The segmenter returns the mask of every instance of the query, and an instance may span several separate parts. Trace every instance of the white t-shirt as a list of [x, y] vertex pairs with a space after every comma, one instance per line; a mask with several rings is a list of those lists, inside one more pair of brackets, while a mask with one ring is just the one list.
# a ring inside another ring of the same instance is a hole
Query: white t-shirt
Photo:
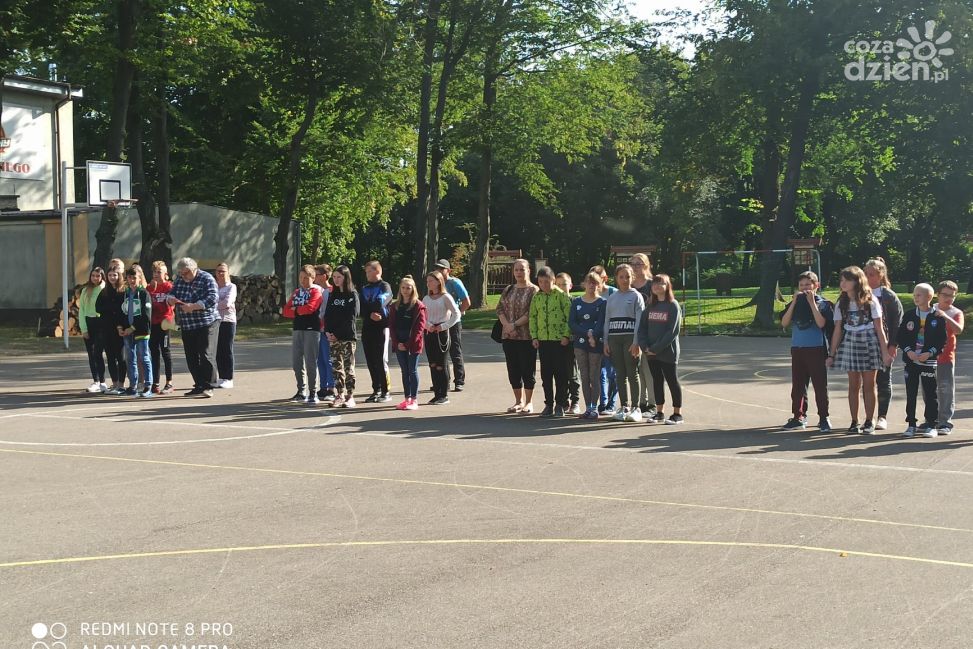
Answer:
[[[882, 308], [877, 298], [871, 301], [871, 320], [866, 320], [866, 315], [861, 313], [857, 303], [849, 303], [848, 322], [844, 324], [844, 330], [850, 332], [857, 332], [865, 330], [874, 326], [873, 321], [882, 317]], [[837, 324], [843, 321], [843, 314], [841, 308], [836, 304], [834, 310], [834, 320]]]

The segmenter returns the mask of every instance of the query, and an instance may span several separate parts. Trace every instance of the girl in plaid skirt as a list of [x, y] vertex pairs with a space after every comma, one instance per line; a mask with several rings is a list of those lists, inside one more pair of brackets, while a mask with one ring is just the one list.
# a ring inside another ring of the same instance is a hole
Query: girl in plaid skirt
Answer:
[[[854, 266], [843, 269], [840, 276], [841, 293], [834, 311], [835, 329], [831, 343], [831, 354], [826, 362], [826, 366], [848, 372], [848, 397], [852, 422], [847, 432], [871, 435], [876, 431], [873, 421], [877, 400], [876, 373], [891, 362], [888, 349], [888, 341], [883, 327], [881, 306], [868, 287], [867, 279], [861, 268]], [[863, 393], [866, 415], [864, 427], [859, 426], [859, 393]]]

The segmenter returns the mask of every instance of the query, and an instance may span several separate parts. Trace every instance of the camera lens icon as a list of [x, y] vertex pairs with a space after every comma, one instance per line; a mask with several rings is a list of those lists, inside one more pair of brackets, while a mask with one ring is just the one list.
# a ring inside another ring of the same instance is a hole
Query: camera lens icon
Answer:
[[[32, 625], [31, 630], [31, 634], [37, 641], [32, 645], [32, 649], [67, 649], [66, 644], [60, 641], [67, 635], [67, 627], [62, 623], [54, 623], [49, 626], [44, 623], [39, 622]], [[48, 640], [51, 641], [49, 645]]]

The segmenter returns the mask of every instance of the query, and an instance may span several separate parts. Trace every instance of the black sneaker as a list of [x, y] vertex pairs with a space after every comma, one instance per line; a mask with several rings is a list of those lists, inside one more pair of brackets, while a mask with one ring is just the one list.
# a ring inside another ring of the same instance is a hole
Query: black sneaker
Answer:
[[821, 432], [832, 432], [832, 427], [830, 421], [828, 417], [821, 417], [819, 421], [818, 427]]
[[874, 423], [870, 420], [866, 420], [864, 425], [862, 429], [861, 428], [861, 433], [865, 435], [875, 435], [875, 427]]
[[935, 424], [930, 424], [929, 422], [925, 422], [917, 426], [917, 432], [921, 434], [929, 430], [930, 428], [935, 429], [937, 428]]
[[648, 420], [652, 423], [665, 423], [666, 419], [664, 413], [660, 411], [656, 411], [656, 413]]
[[565, 417], [565, 409], [559, 406], [553, 410], [553, 412], [551, 415], [552, 418], [561, 418]]
[[446, 405], [450, 403], [449, 399], [445, 396], [441, 396], [436, 398], [429, 402], [430, 405]]
[[326, 389], [322, 388], [317, 391], [317, 396], [319, 400], [323, 400], [327, 396], [328, 392]]
[[[307, 399], [303, 392], [299, 391], [294, 394], [289, 400], [289, 401], [297, 403], [302, 403]], [[201, 390], [195, 394], [201, 394], [203, 390]]]
[[554, 412], [553, 408], [550, 406], [546, 406], [539, 415], [540, 417], [544, 417], [548, 418], [553, 416]]
[[853, 422], [846, 431], [850, 434], [859, 434], [863, 431], [860, 426], [857, 422]]
[[806, 418], [790, 418], [781, 428], [785, 430], [806, 429]]
[[683, 417], [679, 414], [673, 414], [667, 419], [666, 419], [664, 423], [670, 425], [674, 425], [683, 423]]
[[190, 390], [186, 392], [183, 396], [189, 397], [193, 396], [197, 396], [202, 393], [203, 389], [199, 387], [195, 387]]
[[377, 403], [380, 395], [377, 392], [372, 394], [363, 401], [366, 403]]
[[387, 393], [382, 393], [376, 397], [374, 403], [385, 403], [391, 401], [391, 396]]

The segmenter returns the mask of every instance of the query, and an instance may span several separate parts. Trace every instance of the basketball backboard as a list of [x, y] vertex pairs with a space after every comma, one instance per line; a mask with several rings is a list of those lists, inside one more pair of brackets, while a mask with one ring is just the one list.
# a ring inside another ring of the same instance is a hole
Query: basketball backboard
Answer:
[[88, 160], [86, 164], [87, 176], [87, 203], [92, 206], [103, 206], [111, 202], [132, 201], [131, 188], [131, 165], [127, 163]]

